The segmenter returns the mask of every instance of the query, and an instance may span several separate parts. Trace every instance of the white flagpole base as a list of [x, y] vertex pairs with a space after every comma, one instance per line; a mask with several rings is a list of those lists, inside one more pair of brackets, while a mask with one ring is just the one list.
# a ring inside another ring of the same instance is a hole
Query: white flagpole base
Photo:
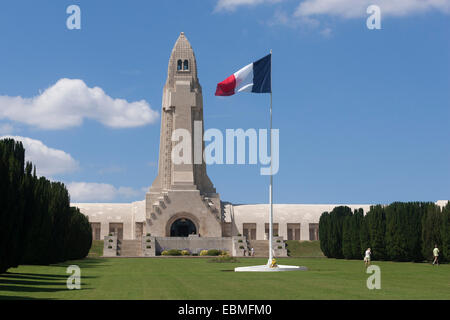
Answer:
[[255, 266], [239, 267], [235, 268], [235, 272], [272, 272], [293, 271], [304, 271], [308, 270], [307, 267], [301, 266], [299, 266], [279, 265], [273, 268], [270, 267], [266, 265], [257, 265], [259, 266]]

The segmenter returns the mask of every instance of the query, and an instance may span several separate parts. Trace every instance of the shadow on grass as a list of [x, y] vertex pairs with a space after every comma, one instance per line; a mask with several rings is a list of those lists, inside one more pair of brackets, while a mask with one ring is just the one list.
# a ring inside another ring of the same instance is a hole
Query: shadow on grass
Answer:
[[[68, 290], [67, 285], [65, 279], [61, 278], [48, 280], [47, 281], [35, 280], [41, 278], [34, 278], [31, 280], [18, 279], [12, 278], [6, 280], [3, 274], [0, 278], [0, 291], [7, 292], [15, 292], [20, 293], [24, 292], [41, 293], [50, 293], [63, 291]], [[0, 295], [0, 299], [27, 299], [27, 297], [6, 296]], [[89, 288], [85, 288], [86, 283], [81, 283], [82, 290], [92, 290]], [[52, 286], [50, 288], [45, 286]], [[29, 277], [25, 278], [29, 279]]]
[[82, 269], [85, 268], [94, 268], [99, 266], [104, 267], [110, 266], [110, 264], [106, 264], [106, 261], [102, 258], [84, 258], [86, 259], [68, 261], [61, 263], [51, 265], [49, 266], [56, 267], [61, 267], [66, 268], [71, 265], [76, 265]]
[[[30, 297], [18, 296], [8, 296], [0, 295], [0, 301], [5, 300], [42, 300], [42, 299]], [[55, 300], [51, 298], [47, 298], [49, 299], [44, 299], [47, 300]]]
[[[0, 292], [21, 293], [29, 292], [34, 293], [53, 293], [68, 290], [66, 281], [71, 274], [60, 274], [32, 273], [8, 272], [0, 275]], [[55, 265], [45, 266], [48, 267], [61, 267], [66, 268], [70, 265], [77, 264], [83, 271], [83, 268], [91, 268], [99, 266], [106, 266], [93, 259], [88, 259], [84, 260], [68, 261], [68, 262]], [[9, 296], [0, 295], [0, 300], [30, 299], [27, 297]], [[97, 276], [88, 276], [82, 275], [82, 290], [93, 290], [90, 288], [86, 288], [83, 280], [88, 279], [97, 278]], [[58, 268], [59, 269], [55, 269], [55, 273], [61, 273], [62, 270]]]
[[[55, 280], [63, 280], [67, 279], [70, 275], [71, 274], [60, 275], [50, 274], [28, 273], [20, 273], [6, 272], [8, 273], [0, 274], [0, 283], [4, 283], [4, 280], [1, 278], [7, 278], [5, 279], [14, 278], [24, 279], [35, 280], [48, 280], [46, 281]], [[98, 278], [95, 276], [87, 276], [84, 275], [81, 277], [87, 279], [92, 278]]]

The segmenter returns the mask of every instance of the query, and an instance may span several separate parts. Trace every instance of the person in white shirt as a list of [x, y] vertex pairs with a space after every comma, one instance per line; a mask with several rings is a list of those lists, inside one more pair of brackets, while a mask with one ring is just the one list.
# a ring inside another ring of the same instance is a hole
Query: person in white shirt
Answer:
[[365, 252], [364, 263], [365, 261], [365, 265], [367, 268], [370, 264], [371, 256], [370, 258], [371, 254], [371, 250], [369, 247]]
[[434, 258], [433, 265], [435, 264], [439, 265], [438, 256], [439, 258], [439, 250], [437, 246], [437, 244], [435, 244], [435, 248], [433, 250], [433, 254]]

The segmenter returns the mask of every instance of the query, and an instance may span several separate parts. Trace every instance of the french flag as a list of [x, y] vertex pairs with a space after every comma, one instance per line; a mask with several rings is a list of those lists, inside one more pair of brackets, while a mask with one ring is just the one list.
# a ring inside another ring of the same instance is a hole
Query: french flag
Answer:
[[217, 85], [215, 96], [230, 96], [236, 93], [241, 92], [266, 93], [271, 93], [271, 53], [257, 61], [249, 64], [233, 74]]

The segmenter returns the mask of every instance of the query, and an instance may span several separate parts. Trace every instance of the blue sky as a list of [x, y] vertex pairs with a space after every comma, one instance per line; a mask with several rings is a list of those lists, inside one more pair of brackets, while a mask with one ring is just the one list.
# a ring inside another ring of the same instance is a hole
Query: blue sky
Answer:
[[[388, 203], [394, 201], [433, 201], [450, 198], [450, 1], [396, 1], [369, 1], [342, 0], [337, 7], [330, 0], [265, 0], [119, 1], [27, 1], [19, 0], [0, 3], [0, 134], [27, 138], [31, 150], [29, 155], [45, 175], [68, 184], [73, 200], [81, 202], [125, 202], [141, 200], [157, 173], [160, 121], [161, 102], [170, 52], [180, 32], [184, 31], [196, 54], [200, 82], [203, 88], [205, 129], [266, 128], [269, 123], [269, 96], [244, 93], [226, 98], [214, 97], [216, 84], [240, 68], [273, 50], [273, 125], [280, 130], [280, 170], [274, 178], [274, 203]], [[207, 170], [222, 200], [238, 203], [268, 203], [268, 177], [259, 175], [259, 165], [210, 165]], [[382, 30], [369, 30], [366, 26], [368, 4], [380, 4]], [[81, 8], [81, 30], [68, 30], [66, 8], [74, 3]], [[79, 95], [50, 101], [54, 111], [46, 112], [46, 88], [55, 94], [68, 86]], [[94, 109], [85, 108], [83, 94], [95, 87], [101, 88], [99, 101]], [[145, 109], [145, 116], [128, 116], [125, 111]], [[110, 98], [126, 100], [111, 112]], [[36, 114], [27, 112], [32, 97]], [[113, 121], [118, 118], [125, 121], [122, 127]], [[60, 79], [80, 79], [77, 83]]]

